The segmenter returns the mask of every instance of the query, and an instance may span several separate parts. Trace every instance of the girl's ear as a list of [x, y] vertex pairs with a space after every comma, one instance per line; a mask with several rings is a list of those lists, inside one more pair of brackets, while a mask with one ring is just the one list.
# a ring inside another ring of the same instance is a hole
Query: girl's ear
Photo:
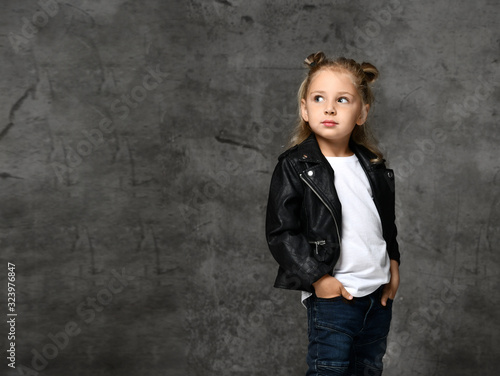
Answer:
[[363, 106], [362, 105], [362, 110], [360, 115], [356, 123], [358, 125], [362, 125], [366, 122], [370, 106], [371, 105], [367, 104]]
[[302, 119], [306, 122], [308, 122], [308, 114], [306, 104], [306, 102], [303, 98], [301, 101], [301, 113]]

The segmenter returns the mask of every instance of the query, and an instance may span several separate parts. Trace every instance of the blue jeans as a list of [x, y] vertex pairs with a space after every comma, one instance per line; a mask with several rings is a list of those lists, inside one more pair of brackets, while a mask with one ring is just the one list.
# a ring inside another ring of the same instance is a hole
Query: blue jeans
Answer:
[[313, 295], [305, 301], [308, 312], [308, 333], [309, 341], [307, 361], [309, 367], [306, 376], [325, 376], [329, 375], [364, 376], [382, 375], [383, 366], [382, 359], [385, 353], [392, 314], [392, 300], [388, 300], [386, 308], [381, 305], [382, 286], [373, 293], [367, 296], [359, 298], [354, 298], [350, 301], [340, 297], [328, 299], [319, 298]]

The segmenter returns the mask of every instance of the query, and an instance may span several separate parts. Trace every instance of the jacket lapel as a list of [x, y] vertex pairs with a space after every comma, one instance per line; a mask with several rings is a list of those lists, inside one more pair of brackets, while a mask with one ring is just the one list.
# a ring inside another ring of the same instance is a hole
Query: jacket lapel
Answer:
[[299, 165], [303, 177], [313, 188], [330, 209], [339, 221], [341, 217], [341, 204], [334, 186], [334, 172], [331, 166], [322, 153], [317, 142], [314, 134], [311, 134], [304, 142], [300, 144], [298, 149]]

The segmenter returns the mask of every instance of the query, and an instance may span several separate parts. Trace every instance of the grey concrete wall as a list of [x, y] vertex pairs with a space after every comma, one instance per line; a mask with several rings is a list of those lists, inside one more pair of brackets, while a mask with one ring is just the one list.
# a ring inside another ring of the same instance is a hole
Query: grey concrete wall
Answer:
[[[1, 375], [303, 375], [305, 370], [306, 313], [299, 303], [299, 294], [272, 288], [276, 267], [264, 240], [264, 215], [270, 175], [296, 116], [295, 93], [304, 73], [300, 62], [310, 53], [321, 50], [332, 56], [343, 55], [372, 62], [381, 71], [371, 120], [397, 178], [399, 240], [402, 253], [402, 283], [394, 307], [394, 316], [385, 375], [496, 375], [499, 367], [499, 201], [498, 108], [499, 8], [496, 1], [360, 1], [173, 1], [3, 0], [0, 6], [0, 120], [0, 259], [0, 311], [3, 316]], [[15, 263], [16, 280], [15, 370], [7, 367], [8, 341], [7, 262]]]

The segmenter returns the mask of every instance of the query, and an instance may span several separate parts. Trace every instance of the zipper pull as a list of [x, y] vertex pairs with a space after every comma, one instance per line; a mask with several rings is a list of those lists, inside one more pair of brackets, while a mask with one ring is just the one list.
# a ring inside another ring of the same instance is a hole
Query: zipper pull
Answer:
[[317, 241], [315, 242], [316, 246], [315, 249], [316, 255], [319, 255], [318, 249], [318, 245], [325, 245], [326, 243], [326, 241], [324, 240], [319, 240], [321, 241]]

